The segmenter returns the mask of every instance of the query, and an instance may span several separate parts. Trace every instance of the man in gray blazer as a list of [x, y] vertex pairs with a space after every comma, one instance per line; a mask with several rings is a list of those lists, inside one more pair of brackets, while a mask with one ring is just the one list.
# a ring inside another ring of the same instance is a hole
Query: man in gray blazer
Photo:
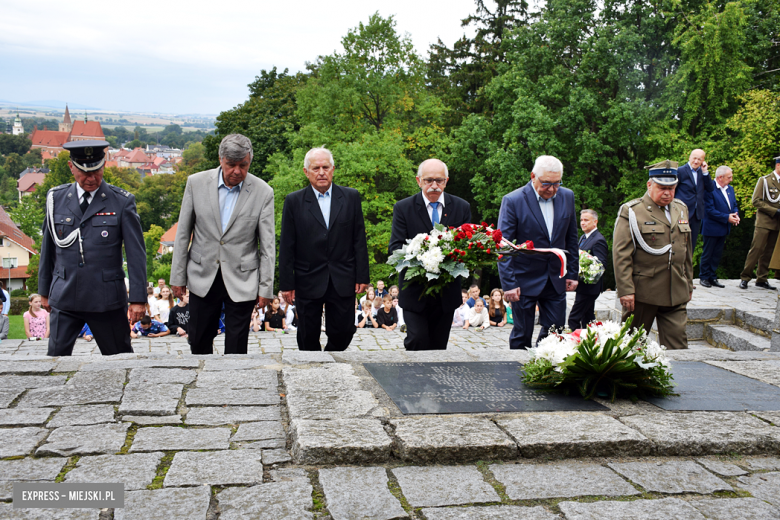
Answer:
[[250, 139], [237, 133], [224, 137], [219, 148], [220, 167], [192, 175], [188, 178], [182, 203], [174, 247], [170, 281], [175, 296], [180, 297], [186, 286], [190, 291], [189, 343], [193, 354], [211, 354], [220, 316], [224, 305], [226, 334], [225, 353], [246, 354], [250, 316], [256, 302], [264, 306], [272, 299], [275, 262], [274, 192], [268, 184], [248, 173], [253, 155]]

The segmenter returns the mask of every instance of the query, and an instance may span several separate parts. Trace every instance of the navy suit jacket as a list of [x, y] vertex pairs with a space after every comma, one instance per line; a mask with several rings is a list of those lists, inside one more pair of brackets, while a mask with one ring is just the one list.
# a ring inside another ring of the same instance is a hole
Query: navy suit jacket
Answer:
[[705, 194], [704, 200], [705, 210], [705, 216], [702, 223], [702, 229], [701, 234], [704, 236], [725, 236], [729, 234], [731, 229], [731, 225], [728, 221], [729, 215], [738, 211], [738, 205], [733, 187], [730, 185], [726, 188], [731, 206], [730, 208], [719, 189], [714, 190]]
[[[690, 164], [686, 162], [684, 165], [678, 168], [678, 184], [675, 193], [675, 197], [685, 203], [688, 208], [688, 214], [690, 219], [699, 220], [703, 220], [705, 211], [704, 202], [704, 194], [714, 191], [714, 182], [709, 175], [704, 175], [700, 166], [695, 172], [691, 169]], [[697, 179], [694, 185], [694, 175]]]
[[503, 197], [499, 217], [498, 226], [504, 237], [519, 244], [529, 240], [538, 248], [558, 248], [566, 251], [567, 263], [567, 272], [564, 278], [559, 278], [561, 265], [559, 259], [553, 255], [534, 255], [522, 254], [498, 263], [500, 277], [503, 290], [508, 291], [520, 286], [521, 295], [534, 297], [541, 293], [549, 278], [558, 294], [565, 292], [565, 279], [578, 280], [578, 256], [577, 221], [573, 191], [561, 187], [553, 200], [554, 210], [553, 234], [551, 240], [532, 185], [530, 181], [527, 185], [508, 194]]
[[[601, 261], [602, 265], [606, 268], [607, 264], [608, 250], [607, 242], [601, 233], [597, 229], [587, 238], [583, 235], [579, 244], [579, 249], [586, 251], [595, 256]], [[602, 278], [594, 284], [586, 284], [580, 281], [577, 288], [576, 293], [588, 296], [597, 296], [603, 291], [603, 274]]]

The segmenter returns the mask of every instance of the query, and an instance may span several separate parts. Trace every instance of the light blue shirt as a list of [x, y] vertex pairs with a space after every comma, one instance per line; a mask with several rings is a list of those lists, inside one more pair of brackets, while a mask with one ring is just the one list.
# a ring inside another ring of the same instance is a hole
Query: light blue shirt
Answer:
[[236, 204], [238, 197], [243, 185], [243, 181], [232, 188], [228, 188], [224, 182], [222, 169], [221, 166], [218, 170], [218, 175], [219, 179], [218, 186], [220, 213], [222, 228], [223, 233], [224, 233]]
[[553, 201], [558, 193], [549, 199], [542, 198], [534, 188], [539, 206], [547, 227], [549, 240], [552, 240], [552, 236], [554, 220], [554, 205]]
[[312, 190], [313, 190], [324, 219], [326, 227], [327, 229], [329, 226], [329, 219], [331, 210], [332, 192], [332, 183], [327, 191], [323, 194], [318, 191], [312, 186]]
[[2, 290], [4, 295], [5, 295], [5, 302], [3, 303], [2, 314], [7, 316], [9, 314], [10, 308], [10, 295], [8, 291]]

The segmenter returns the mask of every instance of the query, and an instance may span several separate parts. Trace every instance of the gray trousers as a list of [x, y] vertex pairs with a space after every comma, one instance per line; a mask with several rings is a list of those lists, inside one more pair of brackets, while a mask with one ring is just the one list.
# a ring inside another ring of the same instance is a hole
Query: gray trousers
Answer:
[[1, 314], [0, 321], [0, 340], [4, 340], [8, 338], [9, 328], [10, 323], [8, 315]]

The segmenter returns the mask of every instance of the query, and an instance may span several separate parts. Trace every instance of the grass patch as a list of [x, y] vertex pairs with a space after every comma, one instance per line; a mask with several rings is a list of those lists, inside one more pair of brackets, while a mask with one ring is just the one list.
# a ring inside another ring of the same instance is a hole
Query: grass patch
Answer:
[[71, 456], [66, 464], [62, 469], [55, 479], [55, 482], [58, 483], [64, 482], [65, 477], [67, 473], [74, 469], [77, 463], [80, 459], [80, 456]]
[[132, 444], [134, 438], [137, 432], [139, 427], [136, 423], [132, 423], [127, 432], [126, 440], [124, 444], [119, 453], [120, 454], [127, 454]]
[[315, 513], [315, 517], [319, 517], [323, 513], [327, 512], [325, 500], [324, 492], [319, 482], [317, 471], [313, 471], [308, 474], [312, 488], [312, 512]]
[[489, 462], [479, 461], [476, 464], [477, 468], [482, 474], [485, 481], [491, 485], [496, 491], [502, 502], [507, 502], [509, 498], [506, 493], [506, 486], [497, 480], [492, 472], [489, 468]]
[[27, 339], [25, 332], [24, 323], [24, 319], [22, 315], [9, 315], [9, 328], [8, 339]]
[[390, 470], [388, 468], [387, 472], [388, 478], [388, 488], [392, 495], [398, 499], [400, 503], [402, 508], [413, 518], [413, 509], [403, 494], [399, 484], [397, 480]]
[[157, 473], [152, 482], [152, 483], [147, 486], [148, 491], [149, 490], [161, 489], [166, 475], [172, 463], [175, 453], [174, 451], [167, 451], [158, 465]]

